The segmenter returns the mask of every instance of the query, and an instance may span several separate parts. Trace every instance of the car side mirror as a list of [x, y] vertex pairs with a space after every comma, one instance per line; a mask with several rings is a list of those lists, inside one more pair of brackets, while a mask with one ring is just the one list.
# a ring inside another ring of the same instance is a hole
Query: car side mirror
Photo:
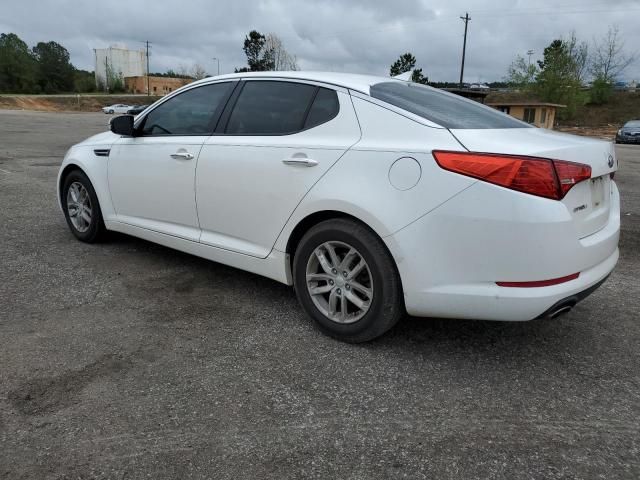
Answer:
[[128, 136], [134, 136], [134, 121], [133, 116], [129, 115], [123, 115], [112, 118], [110, 122], [110, 130], [114, 133], [119, 135]]

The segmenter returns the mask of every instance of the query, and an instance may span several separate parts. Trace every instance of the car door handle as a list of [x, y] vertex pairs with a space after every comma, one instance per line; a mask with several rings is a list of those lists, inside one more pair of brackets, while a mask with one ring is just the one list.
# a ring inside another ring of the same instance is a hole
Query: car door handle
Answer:
[[194, 158], [194, 155], [190, 153], [186, 152], [177, 152], [171, 155], [170, 154], [171, 158], [175, 159], [190, 160]]
[[318, 162], [312, 159], [304, 157], [293, 157], [282, 160], [283, 163], [287, 165], [299, 166], [312, 167], [318, 165]]

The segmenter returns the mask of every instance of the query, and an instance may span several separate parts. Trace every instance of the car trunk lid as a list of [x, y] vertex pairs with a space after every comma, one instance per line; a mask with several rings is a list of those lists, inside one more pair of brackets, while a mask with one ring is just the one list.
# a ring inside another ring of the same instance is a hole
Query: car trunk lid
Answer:
[[593, 234], [604, 227], [608, 221], [611, 204], [611, 183], [610, 174], [617, 169], [617, 162], [612, 142], [559, 133], [537, 128], [512, 128], [508, 129], [452, 129], [451, 132], [468, 151], [532, 156], [574, 162], [591, 166], [591, 179], [576, 184], [562, 200], [568, 210], [576, 229], [576, 235], [580, 238]]

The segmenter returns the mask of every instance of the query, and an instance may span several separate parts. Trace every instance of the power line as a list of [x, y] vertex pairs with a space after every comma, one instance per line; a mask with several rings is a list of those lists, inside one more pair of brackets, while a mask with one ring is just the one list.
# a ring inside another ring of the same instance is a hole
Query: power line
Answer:
[[[509, 8], [498, 8], [478, 9], [474, 9], [473, 12], [476, 15], [484, 13], [489, 13], [496, 12], [500, 13], [509, 12], [520, 12], [524, 14], [531, 11], [543, 11], [554, 14], [559, 10], [566, 9], [592, 7], [606, 8], [610, 11], [615, 11], [615, 9], [610, 9], [608, 0], [604, 0], [604, 4], [602, 2], [583, 3], [585, 2], [566, 4], [554, 4], [551, 9], [549, 5], [543, 6], [529, 6]], [[619, 10], [623, 10], [621, 7]]]

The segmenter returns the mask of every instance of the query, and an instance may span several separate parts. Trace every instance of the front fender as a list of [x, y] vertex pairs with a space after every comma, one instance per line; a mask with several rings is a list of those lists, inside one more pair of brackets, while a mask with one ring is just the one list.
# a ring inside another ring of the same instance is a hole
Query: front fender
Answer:
[[64, 158], [59, 171], [56, 184], [58, 205], [62, 211], [62, 190], [63, 176], [72, 168], [78, 168], [88, 177], [97, 195], [104, 221], [112, 219], [115, 215], [110, 195], [108, 184], [108, 157], [100, 156], [96, 156], [94, 152], [95, 145], [84, 145], [80, 144], [73, 147], [68, 151]]

